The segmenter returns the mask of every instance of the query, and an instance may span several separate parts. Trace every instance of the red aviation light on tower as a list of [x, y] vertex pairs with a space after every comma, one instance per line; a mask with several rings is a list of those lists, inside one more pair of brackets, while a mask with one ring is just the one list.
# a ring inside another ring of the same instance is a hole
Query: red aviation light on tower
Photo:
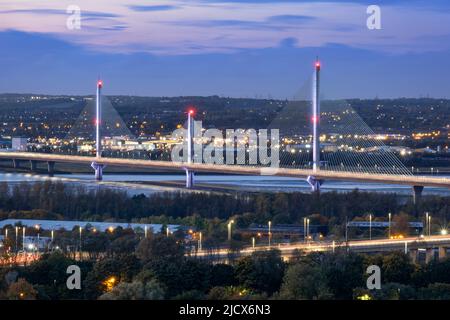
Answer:
[[187, 111], [187, 112], [190, 116], [194, 116], [196, 111], [194, 107], [189, 107]]
[[316, 70], [320, 71], [321, 65], [320, 61], [317, 60], [315, 63], [315, 66]]
[[98, 88], [102, 88], [103, 86], [103, 81], [102, 80], [98, 80], [97, 84]]
[[319, 118], [317, 116], [313, 116], [311, 119], [311, 121], [314, 125], [314, 123], [318, 123], [319, 122]]

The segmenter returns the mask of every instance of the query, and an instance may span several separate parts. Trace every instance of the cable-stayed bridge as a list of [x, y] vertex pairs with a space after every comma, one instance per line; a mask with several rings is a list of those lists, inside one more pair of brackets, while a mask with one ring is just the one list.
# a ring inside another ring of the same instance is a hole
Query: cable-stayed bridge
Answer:
[[[322, 109], [320, 95], [320, 78], [321, 64], [317, 61], [314, 67], [310, 121], [311, 139], [307, 149], [296, 148], [291, 145], [284, 147], [272, 141], [263, 145], [251, 146], [251, 140], [260, 142], [261, 132], [246, 130], [239, 138], [245, 142], [240, 147], [244, 149], [243, 157], [258, 159], [260, 149], [272, 148], [271, 153], [276, 152], [280, 154], [275, 163], [258, 165], [249, 161], [234, 163], [196, 161], [198, 153], [198, 145], [202, 143], [195, 130], [195, 110], [191, 109], [187, 111], [187, 121], [181, 143], [186, 146], [181, 160], [173, 158], [169, 161], [113, 158], [103, 156], [102, 138], [106, 133], [105, 124], [102, 119], [104, 104], [101, 93], [104, 83], [98, 80], [94, 119], [89, 119], [88, 115], [81, 115], [87, 120], [93, 120], [95, 131], [86, 126], [81, 129], [94, 133], [96, 156], [85, 156], [27, 152], [0, 152], [0, 159], [8, 159], [13, 161], [14, 167], [19, 167], [20, 162], [29, 161], [31, 170], [35, 170], [37, 162], [47, 162], [49, 174], [53, 173], [55, 163], [71, 163], [91, 165], [95, 172], [96, 179], [101, 181], [104, 166], [113, 166], [173, 170], [182, 170], [186, 172], [186, 188], [194, 187], [194, 172], [223, 173], [249, 175], [271, 175], [306, 179], [313, 191], [318, 191], [324, 182], [333, 180], [403, 185], [408, 185], [413, 188], [415, 200], [420, 196], [424, 187], [437, 187], [450, 188], [450, 179], [446, 178], [413, 175], [390, 149], [377, 139], [375, 134], [353, 110], [343, 103], [336, 113], [336, 106], [330, 106], [324, 101]], [[300, 117], [294, 113], [301, 108], [294, 104], [291, 110], [286, 110], [270, 127], [286, 127], [283, 121], [297, 123]], [[333, 144], [325, 143], [321, 137], [326, 134]], [[123, 121], [115, 123], [116, 127], [125, 128]], [[233, 148], [238, 137], [232, 136]], [[295, 135], [296, 128], [291, 129]], [[202, 145], [199, 152], [203, 152]]]

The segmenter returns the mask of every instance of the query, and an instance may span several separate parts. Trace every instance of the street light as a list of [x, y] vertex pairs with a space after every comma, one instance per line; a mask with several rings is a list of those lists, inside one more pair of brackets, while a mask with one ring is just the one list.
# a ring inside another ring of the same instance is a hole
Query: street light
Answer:
[[202, 232], [199, 232], [199, 236], [198, 247], [198, 251], [201, 251], [202, 249]]
[[372, 237], [372, 214], [369, 214], [369, 238], [371, 241]]
[[15, 229], [15, 246], [17, 252], [18, 249], [18, 237], [19, 227], [16, 226]]
[[306, 221], [307, 229], [307, 238], [309, 241], [310, 233], [310, 220], [308, 217]]
[[252, 248], [255, 249], [255, 237], [252, 237]]
[[81, 261], [82, 249], [82, 230], [83, 230], [81, 226], [79, 228], [79, 251], [80, 259]]
[[425, 229], [425, 234], [428, 233], [429, 227], [428, 228], [429, 218], [429, 214], [427, 211], [426, 214], [425, 225], [426, 231]]
[[23, 249], [25, 252], [25, 241], [26, 231], [26, 227], [23, 227]]
[[232, 220], [228, 223], [227, 228], [228, 226], [228, 241], [231, 241], [231, 229], [232, 225], [234, 222], [234, 220]]
[[431, 215], [429, 215], [428, 218], [428, 235], [431, 236]]
[[307, 222], [307, 218], [304, 218], [304, 240], [306, 243], [307, 235], [307, 228], [306, 226]]
[[271, 247], [271, 223], [272, 225], [271, 221], [268, 221], [268, 234], [269, 248]]
[[391, 236], [391, 213], [388, 214], [389, 222], [389, 228], [388, 226], [389, 230], [388, 237], [390, 240]]

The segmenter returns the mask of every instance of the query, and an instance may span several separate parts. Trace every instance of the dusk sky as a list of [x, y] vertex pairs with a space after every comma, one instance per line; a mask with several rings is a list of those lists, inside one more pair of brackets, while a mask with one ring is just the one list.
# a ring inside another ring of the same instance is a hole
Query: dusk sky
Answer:
[[[0, 5], [0, 93], [94, 94], [96, 78], [101, 75], [105, 83], [105, 94], [142, 95], [146, 96], [219, 95], [238, 97], [264, 97], [291, 98], [311, 75], [314, 58], [319, 55], [323, 65], [323, 91], [326, 98], [367, 98], [418, 97], [425, 96], [450, 98], [450, 0], [310, 1], [274, 0], [181, 0], [166, 1], [146, 0], [31, 0], [1, 0]], [[368, 5], [378, 5], [381, 9], [381, 30], [369, 30], [366, 25]], [[67, 9], [71, 4], [81, 8], [81, 29], [70, 30], [67, 26]]]

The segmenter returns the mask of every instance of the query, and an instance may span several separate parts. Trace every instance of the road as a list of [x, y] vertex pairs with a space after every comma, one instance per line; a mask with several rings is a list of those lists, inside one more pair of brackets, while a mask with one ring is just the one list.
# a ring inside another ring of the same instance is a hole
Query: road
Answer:
[[[316, 242], [311, 241], [306, 243], [286, 244], [274, 245], [270, 247], [266, 246], [246, 247], [240, 251], [240, 255], [249, 255], [256, 251], [265, 251], [271, 249], [276, 249], [280, 250], [283, 256], [289, 255], [295, 250], [299, 250], [305, 252], [317, 252], [332, 251], [340, 249], [347, 248], [352, 251], [364, 253], [385, 251], [408, 250], [422, 248], [450, 247], [450, 235], [435, 235], [424, 237], [409, 237], [401, 239], [385, 239], [363, 240], [355, 240], [347, 242], [316, 241]], [[230, 252], [225, 248], [214, 251], [215, 256], [226, 257]], [[205, 251], [200, 251], [195, 254], [199, 257], [206, 257], [212, 253]]]

